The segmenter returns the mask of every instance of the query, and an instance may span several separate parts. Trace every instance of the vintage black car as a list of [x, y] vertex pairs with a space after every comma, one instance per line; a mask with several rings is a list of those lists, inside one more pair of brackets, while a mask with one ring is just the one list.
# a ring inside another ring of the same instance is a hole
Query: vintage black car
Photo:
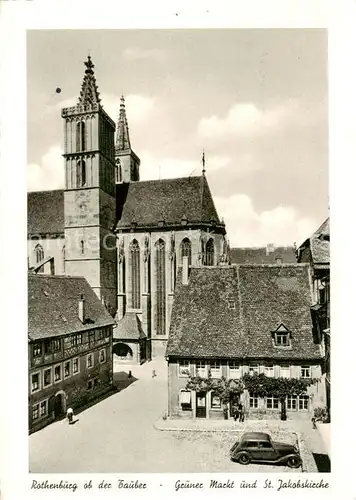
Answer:
[[231, 459], [245, 465], [249, 464], [251, 462], [261, 462], [275, 464], [286, 464], [292, 468], [298, 468], [302, 463], [297, 445], [288, 444], [272, 441], [272, 440], [269, 434], [260, 432], [246, 432], [241, 437], [233, 446], [230, 451], [230, 455]]

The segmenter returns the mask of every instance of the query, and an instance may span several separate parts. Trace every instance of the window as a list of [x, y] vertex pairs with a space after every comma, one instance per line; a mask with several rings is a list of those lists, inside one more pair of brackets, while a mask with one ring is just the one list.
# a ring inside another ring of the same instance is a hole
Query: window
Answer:
[[75, 374], [79, 372], [79, 358], [74, 358], [73, 361], [73, 374]]
[[61, 365], [56, 365], [54, 368], [54, 381], [57, 382], [61, 380]]
[[206, 247], [206, 254], [205, 265], [208, 266], [213, 266], [214, 264], [214, 241], [211, 237], [207, 242]]
[[259, 374], [259, 364], [257, 363], [250, 363], [249, 366], [249, 374], [251, 375], [255, 374]]
[[197, 361], [196, 364], [196, 376], [201, 377], [206, 377], [206, 366], [205, 361]]
[[80, 250], [82, 255], [84, 255], [85, 249], [84, 245], [84, 241], [82, 239], [80, 242]]
[[90, 331], [88, 334], [89, 347], [95, 343], [95, 331]]
[[[44, 252], [43, 247], [39, 244], [37, 244], [35, 248], [35, 251], [36, 265], [44, 259]], [[38, 271], [39, 273], [43, 273], [44, 271], [44, 266], [43, 267], [42, 265]]]
[[274, 377], [274, 367], [273, 363], [266, 363], [264, 366], [264, 372], [267, 377]]
[[232, 300], [228, 300], [228, 305], [229, 309], [234, 309], [236, 308], [235, 303], [236, 302]]
[[83, 340], [82, 334], [80, 333], [78, 334], [76, 334], [74, 339], [74, 343], [75, 345], [79, 345], [82, 344]]
[[189, 391], [182, 390], [180, 393], [180, 404], [181, 408], [183, 411], [187, 411], [192, 409], [191, 402], [191, 392]]
[[99, 379], [98, 378], [94, 378], [94, 387], [97, 387], [99, 384]]
[[51, 353], [52, 351], [51, 341], [47, 340], [45, 341], [44, 342], [44, 353], [47, 354]]
[[165, 249], [165, 242], [160, 238], [155, 245], [156, 276], [156, 335], [166, 335], [166, 283], [165, 268], [166, 264]]
[[87, 368], [89, 368], [93, 367], [93, 354], [88, 354], [87, 357]]
[[284, 364], [282, 365], [280, 365], [280, 377], [286, 378], [290, 378], [291, 374], [291, 370], [290, 365]]
[[116, 159], [115, 172], [116, 179], [116, 183], [121, 183], [122, 181], [122, 169], [120, 159]]
[[33, 406], [32, 413], [32, 419], [35, 420], [39, 418], [39, 404], [37, 404]]
[[68, 378], [70, 375], [70, 361], [66, 361], [64, 364], [64, 378]]
[[229, 361], [228, 368], [229, 366], [229, 378], [236, 378], [240, 376], [240, 365], [238, 362], [234, 361]]
[[130, 245], [131, 272], [131, 294], [132, 308], [136, 309], [140, 308], [141, 297], [140, 286], [140, 248], [137, 240], [133, 240]]
[[40, 402], [40, 416], [42, 417], [46, 415], [47, 413], [47, 400]]
[[37, 357], [42, 355], [42, 345], [40, 344], [34, 344], [33, 347], [33, 356], [36, 357]]
[[38, 390], [39, 390], [40, 386], [39, 387], [40, 382], [40, 378], [39, 373], [33, 373], [31, 377], [31, 391], [34, 392]]
[[307, 395], [300, 395], [298, 399], [299, 405], [299, 410], [303, 410], [308, 411], [309, 407], [309, 396]]
[[106, 353], [105, 349], [101, 349], [99, 355], [99, 361], [100, 363], [104, 363], [106, 360]]
[[271, 449], [273, 448], [271, 443], [267, 441], [260, 441], [262, 442], [258, 442], [258, 447], [260, 448], [267, 449]]
[[85, 151], [86, 147], [86, 135], [85, 124], [82, 120], [77, 123], [76, 130], [76, 151], [79, 152]]
[[105, 338], [105, 330], [107, 329], [100, 329], [96, 330], [95, 335], [95, 339], [98, 340], [96, 341], [101, 340]]
[[82, 159], [77, 162], [77, 173], [76, 171], [77, 177], [77, 187], [84, 187], [86, 183], [86, 164], [85, 160]]
[[256, 441], [247, 441], [245, 444], [246, 447], [249, 448], [257, 448], [258, 444]]
[[302, 366], [301, 369], [301, 378], [311, 378], [311, 367], [309, 366]]
[[190, 364], [189, 360], [180, 360], [178, 363], [178, 369], [179, 377], [188, 377], [190, 372]]
[[212, 378], [220, 378], [222, 375], [221, 363], [217, 361], [215, 361], [210, 363], [210, 371]]
[[51, 368], [50, 368], [43, 370], [43, 384], [45, 388], [51, 384]]
[[211, 408], [214, 409], [221, 409], [221, 400], [218, 394], [212, 393], [211, 396]]
[[266, 398], [266, 405], [267, 409], [278, 409], [279, 407], [279, 401], [277, 397], [273, 396], [269, 396], [267, 397]]
[[61, 340], [57, 339], [58, 340], [54, 340], [52, 344], [53, 352], [57, 352], [60, 351], [61, 347]]
[[287, 397], [286, 404], [287, 410], [297, 410], [297, 396], [293, 395]]
[[255, 408], [255, 409], [259, 407], [259, 399], [258, 397], [254, 395], [250, 395], [249, 400], [249, 404], [250, 408]]
[[274, 337], [274, 343], [276, 347], [286, 347], [290, 346], [290, 331], [282, 324], [280, 324], [276, 331], [272, 332]]
[[188, 238], [184, 238], [182, 241], [180, 249], [181, 250], [180, 253], [181, 256], [180, 261], [182, 265], [183, 263], [183, 257], [186, 256], [188, 257], [188, 264], [190, 267], [191, 263], [191, 243], [189, 239]]
[[90, 379], [90, 381], [88, 381], [88, 386], [87, 384], [88, 390], [92, 389], [93, 385], [93, 383]]

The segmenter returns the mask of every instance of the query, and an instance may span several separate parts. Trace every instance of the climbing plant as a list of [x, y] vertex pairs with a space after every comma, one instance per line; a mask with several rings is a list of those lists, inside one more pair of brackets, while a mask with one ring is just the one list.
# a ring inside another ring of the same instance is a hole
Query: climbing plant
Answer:
[[253, 394], [258, 397], [275, 396], [281, 401], [281, 419], [286, 420], [286, 398], [289, 396], [298, 396], [306, 393], [309, 386], [314, 384], [319, 380], [311, 378], [307, 379], [276, 377], [278, 378], [268, 377], [264, 374], [245, 374], [243, 377], [243, 382], [246, 390], [251, 394]]
[[240, 379], [228, 379], [225, 377], [217, 378], [219, 379], [212, 378], [209, 371], [208, 377], [193, 377], [189, 375], [189, 378], [186, 385], [186, 390], [193, 390], [199, 392], [211, 391], [218, 395], [223, 403], [229, 402], [234, 396], [238, 397], [243, 392], [244, 388], [244, 382]]

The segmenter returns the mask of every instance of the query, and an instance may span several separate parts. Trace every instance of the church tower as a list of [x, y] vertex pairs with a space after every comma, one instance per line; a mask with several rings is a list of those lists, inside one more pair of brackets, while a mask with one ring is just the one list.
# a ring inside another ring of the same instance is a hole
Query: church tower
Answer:
[[65, 235], [65, 271], [67, 275], [84, 276], [112, 315], [116, 314], [117, 260], [116, 240], [113, 230], [116, 220], [115, 152], [114, 142], [115, 124], [106, 113], [101, 105], [94, 72], [94, 64], [88, 56], [81, 92], [76, 106], [62, 109], [62, 117], [64, 121], [64, 151], [65, 175], [64, 209], [65, 215], [64, 229]]
[[127, 183], [140, 180], [139, 175], [140, 160], [131, 148], [128, 125], [127, 121], [124, 95], [121, 98], [119, 118], [117, 126], [115, 150], [115, 163], [116, 171], [115, 175], [117, 184], [122, 183]]

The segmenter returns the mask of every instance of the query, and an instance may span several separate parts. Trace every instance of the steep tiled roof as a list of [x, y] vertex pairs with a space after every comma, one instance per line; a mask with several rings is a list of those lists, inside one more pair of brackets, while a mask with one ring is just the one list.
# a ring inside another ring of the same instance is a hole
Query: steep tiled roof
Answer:
[[283, 263], [296, 263], [296, 256], [294, 247], [275, 247], [272, 251], [268, 252], [266, 247], [257, 247], [235, 248], [231, 248], [231, 264], [270, 264], [276, 263], [276, 259], [281, 259]]
[[190, 177], [171, 179], [143, 181], [117, 185], [117, 209], [118, 219], [117, 228], [128, 228], [134, 221], [138, 226], [157, 226], [161, 220], [166, 224], [180, 224], [183, 218], [187, 218], [188, 223], [212, 222], [219, 223], [219, 220], [206, 178], [202, 177]]
[[[31, 340], [67, 334], [105, 326], [113, 325], [114, 321], [96, 295], [86, 280], [81, 277], [34, 275], [30, 274], [28, 278], [28, 333]], [[87, 321], [84, 325], [78, 317], [78, 305], [81, 294], [85, 301], [85, 314]]]
[[315, 232], [313, 235], [315, 237], [322, 235], [330, 236], [330, 224], [329, 217], [328, 217]]
[[310, 242], [312, 256], [314, 264], [330, 264], [330, 242], [326, 240], [321, 240], [317, 238], [312, 238]]
[[132, 312], [127, 312], [123, 318], [118, 322], [114, 329], [113, 336], [114, 339], [129, 340], [129, 339], [136, 340], [147, 337], [142, 329], [141, 322], [136, 313]]
[[54, 190], [48, 191], [32, 192], [28, 193], [28, 206], [27, 204], [28, 214], [27, 219], [28, 221], [27, 226], [29, 235], [46, 234], [53, 234], [64, 233], [64, 190]]
[[[319, 348], [313, 341], [310, 286], [307, 266], [299, 264], [284, 265], [248, 265], [206, 268], [191, 268], [188, 286], [182, 284], [180, 279], [177, 284], [173, 306], [167, 352], [168, 356], [195, 357], [300, 359], [320, 359]], [[277, 329], [282, 322], [291, 332], [292, 344], [290, 349], [274, 347], [271, 332]]]

